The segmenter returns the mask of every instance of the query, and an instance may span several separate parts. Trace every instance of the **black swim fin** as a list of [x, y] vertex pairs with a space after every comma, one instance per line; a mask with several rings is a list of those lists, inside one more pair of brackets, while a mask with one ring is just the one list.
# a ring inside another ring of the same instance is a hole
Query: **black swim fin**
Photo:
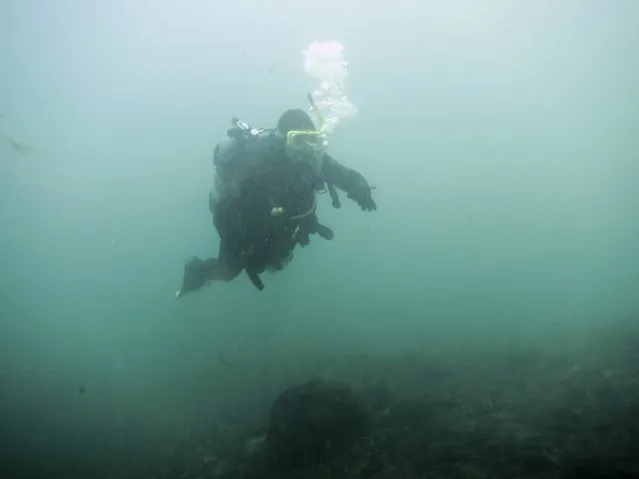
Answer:
[[176, 298], [181, 298], [186, 294], [200, 289], [213, 275], [217, 264], [217, 258], [211, 258], [203, 260], [197, 257], [190, 257], [185, 264], [182, 285], [176, 293]]

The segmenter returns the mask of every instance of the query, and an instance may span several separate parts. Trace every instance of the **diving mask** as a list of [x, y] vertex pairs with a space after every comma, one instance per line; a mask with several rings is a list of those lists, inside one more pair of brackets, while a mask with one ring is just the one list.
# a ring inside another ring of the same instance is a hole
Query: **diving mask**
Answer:
[[315, 172], [319, 174], [321, 170], [321, 162], [328, 144], [326, 136], [323, 132], [312, 130], [290, 130], [286, 136], [286, 153], [293, 161], [304, 161], [308, 162]]

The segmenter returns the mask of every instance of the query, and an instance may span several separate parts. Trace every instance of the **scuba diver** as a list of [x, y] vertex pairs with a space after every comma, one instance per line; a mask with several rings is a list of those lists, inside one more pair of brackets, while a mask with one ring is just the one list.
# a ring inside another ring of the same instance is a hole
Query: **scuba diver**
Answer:
[[335, 188], [342, 190], [365, 211], [375, 211], [377, 206], [371, 195], [372, 188], [361, 174], [340, 164], [326, 152], [325, 135], [317, 129], [307, 113], [299, 109], [292, 109], [282, 113], [275, 129], [256, 129], [236, 118], [232, 119], [233, 127], [227, 131], [228, 138], [214, 148], [215, 179], [213, 188], [209, 195], [209, 206], [220, 241], [218, 257], [204, 259], [193, 257], [185, 263], [182, 287], [175, 293], [178, 299], [212, 281], [233, 281], [244, 269], [257, 290], [265, 288], [259, 276], [264, 271], [277, 271], [283, 269], [292, 258], [296, 244], [309, 245], [311, 233], [328, 240], [333, 238], [332, 230], [319, 222], [316, 213], [316, 196], [318, 192], [329, 191], [333, 207], [340, 208], [341, 204]]

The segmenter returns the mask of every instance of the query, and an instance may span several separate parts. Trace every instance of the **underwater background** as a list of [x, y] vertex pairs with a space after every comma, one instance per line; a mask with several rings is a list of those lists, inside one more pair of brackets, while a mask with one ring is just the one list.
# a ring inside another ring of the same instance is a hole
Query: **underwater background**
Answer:
[[[568, 356], [578, 348], [585, 357], [611, 336], [639, 342], [639, 60], [639, 3], [631, 0], [505, 1], [272, 1], [133, 0], [93, 1], [6, 0], [0, 9], [0, 437], [2, 465], [13, 477], [155, 477], [152, 468], [182, 440], [215, 425], [249, 429], [265, 421], [274, 398], [286, 387], [315, 376], [390, 383], [406, 373], [402, 391], [429, 390], [435, 381], [410, 369], [433, 358], [466, 367], [501, 353], [508, 363], [522, 351]], [[258, 293], [244, 275], [230, 284], [216, 284], [176, 301], [186, 257], [216, 255], [218, 242], [206, 201], [213, 177], [212, 150], [236, 116], [256, 126], [273, 127], [285, 108], [306, 108], [306, 93], [314, 87], [304, 73], [302, 52], [312, 41], [341, 41], [349, 68], [347, 96], [359, 106], [358, 116], [344, 120], [331, 140], [330, 153], [373, 183], [378, 211], [366, 214], [343, 195], [341, 210], [332, 209], [328, 196], [320, 197], [318, 215], [336, 234], [330, 243], [315, 236], [284, 271], [264, 277], [266, 289]], [[573, 371], [579, 361], [570, 358], [535, 371]], [[148, 472], [113, 472], [140, 466]], [[627, 380], [639, 385], [636, 369]]]

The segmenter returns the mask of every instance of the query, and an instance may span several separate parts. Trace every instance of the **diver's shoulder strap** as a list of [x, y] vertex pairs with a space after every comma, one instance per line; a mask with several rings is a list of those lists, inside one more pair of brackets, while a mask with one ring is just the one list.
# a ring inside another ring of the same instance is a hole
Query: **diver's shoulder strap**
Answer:
[[235, 140], [241, 151], [262, 154], [266, 156], [282, 154], [286, 138], [281, 135], [275, 128], [255, 128], [246, 122], [234, 117], [232, 120], [233, 127], [226, 131], [229, 138]]
[[254, 128], [246, 122], [235, 117], [231, 118], [232, 127], [227, 130], [227, 135], [231, 138], [233, 138], [239, 141], [244, 141], [262, 137], [264, 134], [269, 133], [274, 130], [262, 128]]
[[260, 153], [267, 155], [274, 151], [274, 147], [280, 143], [278, 134], [275, 129], [259, 128], [254, 128], [246, 122], [234, 117], [232, 119], [232, 127], [227, 130], [227, 138], [216, 146], [214, 152], [214, 165], [218, 168], [225, 170], [245, 155], [251, 153]]

